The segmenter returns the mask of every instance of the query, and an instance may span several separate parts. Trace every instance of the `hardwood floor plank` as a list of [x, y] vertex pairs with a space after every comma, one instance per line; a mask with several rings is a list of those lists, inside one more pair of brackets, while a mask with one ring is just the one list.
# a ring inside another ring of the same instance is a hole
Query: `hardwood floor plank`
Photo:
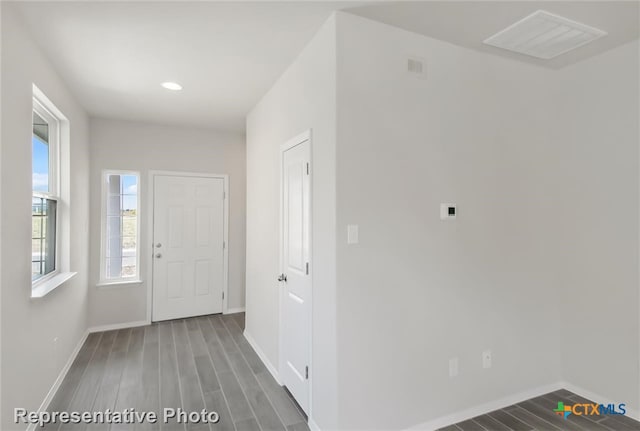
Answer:
[[240, 431], [261, 431], [261, 429], [258, 425], [258, 424], [254, 418], [249, 418], [251, 419], [247, 419], [237, 422], [235, 425], [237, 430]]
[[[609, 424], [614, 423], [621, 423], [629, 427], [640, 430], [640, 423], [629, 417], [624, 415], [606, 415], [601, 417], [600, 423], [605, 419], [611, 418], [612, 420], [608, 422]], [[573, 393], [567, 397], [571, 402], [578, 403], [591, 403], [592, 401]]]
[[510, 429], [514, 431], [532, 431], [533, 427], [521, 421], [515, 417], [511, 415], [505, 411], [501, 410], [498, 410], [487, 414], [492, 418], [505, 425]]
[[485, 431], [485, 428], [479, 424], [472, 420], [468, 420], [455, 424], [463, 431]]
[[206, 346], [213, 363], [216, 372], [219, 373], [232, 370], [215, 331], [209, 319], [205, 318], [198, 318], [198, 322], [203, 336], [205, 340]]
[[561, 428], [546, 421], [539, 417], [534, 415], [527, 411], [519, 407], [518, 407], [508, 409], [508, 413], [516, 417], [525, 423], [532, 426], [537, 430], [547, 430], [549, 431], [560, 430]]
[[[106, 370], [102, 380], [99, 386], [97, 395], [92, 408], [94, 412], [106, 411], [108, 409], [113, 410], [115, 406], [122, 374], [126, 364], [128, 345], [131, 332], [131, 329], [123, 329], [118, 331], [107, 361]], [[105, 431], [109, 429], [111, 425], [104, 423], [91, 424], [86, 428], [92, 431]]]
[[[168, 408], [178, 409], [182, 407], [182, 400], [180, 395], [178, 369], [176, 353], [171, 323], [167, 322], [162, 322], [158, 324], [159, 345], [159, 366], [160, 370], [159, 393], [160, 403], [163, 409]], [[166, 424], [160, 423], [162, 431], [166, 431], [184, 430], [184, 426], [176, 423], [177, 422], [173, 419]]]
[[[131, 330], [127, 353], [127, 358], [125, 368], [122, 374], [115, 407], [115, 411], [124, 411], [125, 409], [132, 408], [139, 410], [139, 401], [141, 397], [142, 389], [141, 385], [142, 379], [144, 332], [144, 327], [136, 327]], [[135, 428], [135, 425], [123, 423], [124, 424], [112, 424], [110, 430], [113, 431], [130, 431]]]
[[202, 332], [198, 323], [195, 319], [188, 319], [187, 321], [191, 323], [187, 327], [188, 331], [187, 331], [193, 354], [194, 357], [200, 356], [208, 354], [204, 337]]
[[144, 328], [140, 327], [132, 328], [128, 346], [127, 357], [127, 362], [121, 381], [121, 387], [126, 387], [135, 386], [140, 382], [142, 373], [142, 359], [144, 336]]
[[481, 415], [483, 416], [474, 417], [473, 420], [488, 430], [495, 431], [512, 431], [512, 429], [500, 422], [494, 419], [488, 415]]
[[257, 354], [246, 340], [244, 339], [237, 343], [240, 350], [244, 356], [248, 364], [254, 373], [257, 374], [265, 372], [269, 372], [264, 364]]
[[187, 326], [188, 330], [189, 343], [191, 348], [191, 353], [194, 359], [197, 374], [199, 378], [203, 394], [210, 392], [219, 390], [220, 387], [213, 364], [208, 351], [203, 334], [198, 323], [195, 319], [189, 319], [190, 325]]
[[173, 321], [171, 324], [173, 330], [176, 354], [180, 379], [188, 377], [196, 376], [196, 370], [191, 353], [185, 321], [183, 319], [178, 321]]
[[266, 371], [255, 375], [258, 381], [267, 395], [279, 416], [285, 426], [293, 425], [299, 422], [305, 423], [305, 420], [298, 410], [298, 409], [285, 391], [275, 380], [268, 371]]
[[200, 382], [203, 394], [220, 390], [220, 385], [208, 354], [205, 355], [194, 357], [197, 372]]
[[253, 413], [236, 377], [233, 372], [229, 371], [218, 374], [219, 381], [228, 404], [234, 423], [254, 417]]
[[218, 314], [214, 316], [210, 316], [209, 320], [213, 326], [214, 329], [223, 348], [227, 354], [232, 353], [238, 350], [237, 346], [231, 335], [228, 331], [222, 319]]
[[640, 430], [640, 424], [622, 420], [620, 420], [621, 418], [617, 416], [609, 416], [600, 422], [601, 425], [611, 430], [620, 431], [636, 431]]
[[[160, 363], [158, 325], [151, 325], [144, 328], [144, 335], [142, 369], [141, 396], [139, 407], [143, 412], [153, 412], [160, 418], [162, 413], [160, 403]], [[136, 426], [136, 430], [160, 430], [160, 424], [146, 422]]]
[[245, 389], [246, 396], [254, 412], [256, 418], [260, 426], [263, 431], [281, 431], [285, 430], [285, 426], [281, 421], [266, 395], [262, 389], [258, 386], [250, 386]]
[[[172, 326], [175, 344], [181, 395], [183, 407], [186, 412], [200, 411], [205, 408], [203, 395], [188, 336], [186, 322], [182, 320], [172, 322]], [[186, 426], [187, 430], [196, 430], [200, 425], [189, 423]]]
[[[597, 431], [608, 431], [607, 428], [597, 423], [598, 420], [603, 418], [599, 415], [595, 416], [583, 415], [585, 416], [580, 416], [572, 414], [567, 419], [586, 429]], [[542, 405], [548, 405], [555, 406], [560, 401], [567, 403], [571, 403], [568, 397], [560, 394], [547, 394], [533, 399], [530, 401], [537, 402]], [[593, 404], [593, 402], [589, 402], [586, 404]]]
[[255, 374], [265, 371], [267, 371], [266, 367], [255, 352], [246, 339], [239, 324], [237, 323], [236, 319], [229, 319], [222, 321], [236, 343], [237, 347], [241, 351], [250, 367]]
[[573, 394], [573, 393], [565, 389], [560, 389], [558, 390], [553, 392], [550, 394], [560, 396], [567, 397]]
[[236, 429], [227, 404], [224, 395], [221, 390], [205, 394], [205, 403], [207, 411], [214, 411], [218, 413], [220, 418], [219, 422], [211, 425], [211, 431], [235, 431]]
[[[69, 406], [69, 411], [75, 411], [80, 412], [91, 411], [101, 382], [105, 373], [106, 367], [110, 352], [117, 335], [117, 331], [109, 331], [103, 333], [99, 343], [85, 370], [80, 383]], [[60, 430], [81, 430], [86, 428], [87, 424], [61, 424]]]
[[309, 428], [306, 422], [301, 422], [287, 426], [287, 431], [309, 431]]
[[236, 375], [241, 386], [245, 390], [250, 387], [258, 387], [259, 385], [257, 380], [254, 374], [249, 367], [244, 359], [244, 356], [238, 350], [227, 355], [232, 368]]
[[525, 401], [517, 405], [535, 416], [537, 416], [554, 425], [564, 430], [575, 431], [581, 431], [582, 428], [554, 413], [552, 409], [548, 409], [530, 401]]

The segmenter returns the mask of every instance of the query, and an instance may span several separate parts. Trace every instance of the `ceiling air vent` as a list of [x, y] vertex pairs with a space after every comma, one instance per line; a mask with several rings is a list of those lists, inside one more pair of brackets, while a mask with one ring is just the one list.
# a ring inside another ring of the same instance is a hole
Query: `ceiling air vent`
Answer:
[[605, 31], [577, 22], [568, 19], [545, 11], [539, 10], [492, 36], [485, 40], [484, 43], [496, 47], [543, 59], [550, 59], [607, 35]]

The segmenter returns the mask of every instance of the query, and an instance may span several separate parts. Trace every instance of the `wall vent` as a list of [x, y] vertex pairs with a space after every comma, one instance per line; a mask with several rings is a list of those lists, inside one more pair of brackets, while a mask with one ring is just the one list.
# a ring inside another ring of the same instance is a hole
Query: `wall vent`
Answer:
[[539, 10], [483, 41], [486, 44], [542, 59], [550, 59], [591, 42], [606, 35], [605, 31], [541, 10]]
[[407, 61], [407, 72], [417, 77], [422, 78], [426, 77], [426, 66], [423, 59], [418, 57], [409, 57]]

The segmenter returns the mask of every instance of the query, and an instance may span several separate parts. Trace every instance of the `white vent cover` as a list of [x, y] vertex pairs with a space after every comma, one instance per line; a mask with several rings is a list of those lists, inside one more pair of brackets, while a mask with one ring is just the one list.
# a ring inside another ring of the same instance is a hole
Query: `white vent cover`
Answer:
[[550, 59], [607, 35], [605, 31], [549, 13], [543, 10], [539, 10], [492, 36], [485, 40], [485, 44], [543, 59]]

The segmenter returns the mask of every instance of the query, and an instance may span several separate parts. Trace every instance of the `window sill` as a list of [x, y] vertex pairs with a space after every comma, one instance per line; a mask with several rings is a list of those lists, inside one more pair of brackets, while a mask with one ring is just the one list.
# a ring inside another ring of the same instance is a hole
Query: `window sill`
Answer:
[[78, 272], [66, 272], [64, 273], [60, 273], [46, 280], [36, 284], [32, 289], [31, 294], [31, 298], [41, 298], [43, 297], [75, 276]]
[[130, 280], [122, 280], [106, 281], [102, 281], [98, 282], [96, 286], [99, 288], [112, 288], [125, 287], [129, 285], [140, 284], [143, 282], [141, 279], [132, 279]]

